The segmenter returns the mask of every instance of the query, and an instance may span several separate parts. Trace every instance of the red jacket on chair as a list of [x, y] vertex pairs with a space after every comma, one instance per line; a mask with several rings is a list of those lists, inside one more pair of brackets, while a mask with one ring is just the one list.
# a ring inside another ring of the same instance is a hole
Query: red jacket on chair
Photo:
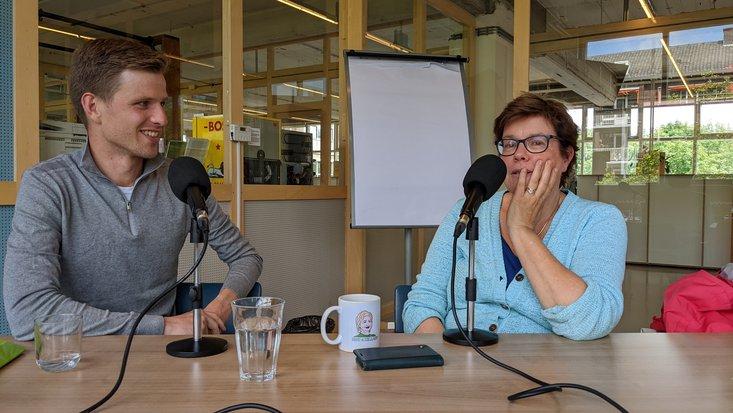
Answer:
[[661, 316], [654, 316], [650, 327], [661, 332], [733, 332], [733, 282], [713, 275], [703, 270], [687, 275], [672, 283], [665, 291]]

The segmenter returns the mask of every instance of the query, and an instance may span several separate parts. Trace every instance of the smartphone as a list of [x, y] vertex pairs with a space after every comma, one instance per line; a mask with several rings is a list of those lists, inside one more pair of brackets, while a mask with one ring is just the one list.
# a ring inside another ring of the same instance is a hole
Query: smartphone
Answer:
[[354, 350], [357, 365], [365, 371], [391, 369], [440, 366], [444, 365], [444, 361], [443, 357], [427, 345], [421, 344], [415, 345], [367, 348]]

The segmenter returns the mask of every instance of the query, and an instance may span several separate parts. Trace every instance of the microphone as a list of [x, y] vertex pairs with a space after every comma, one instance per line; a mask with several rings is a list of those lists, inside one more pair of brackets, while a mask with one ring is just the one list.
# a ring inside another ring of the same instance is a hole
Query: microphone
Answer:
[[471, 165], [466, 174], [463, 181], [464, 192], [466, 199], [461, 209], [460, 215], [454, 231], [454, 238], [457, 238], [465, 230], [468, 223], [475, 214], [481, 203], [493, 196], [505, 180], [507, 171], [504, 162], [498, 157], [492, 154], [488, 154], [479, 158]]
[[183, 156], [175, 159], [171, 164], [168, 173], [168, 181], [172, 191], [179, 200], [189, 205], [192, 214], [195, 219], [200, 230], [204, 231], [208, 231], [209, 227], [209, 220], [205, 201], [211, 193], [211, 185], [210, 180], [202, 164], [194, 158]]

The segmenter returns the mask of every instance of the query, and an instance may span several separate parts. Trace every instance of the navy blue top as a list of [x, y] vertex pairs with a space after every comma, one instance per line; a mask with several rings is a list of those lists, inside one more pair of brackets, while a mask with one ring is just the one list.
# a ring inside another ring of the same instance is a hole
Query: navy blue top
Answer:
[[510, 248], [505, 240], [502, 235], [501, 239], [502, 243], [502, 251], [507, 280], [506, 285], [506, 289], [522, 267], [520, 261]]

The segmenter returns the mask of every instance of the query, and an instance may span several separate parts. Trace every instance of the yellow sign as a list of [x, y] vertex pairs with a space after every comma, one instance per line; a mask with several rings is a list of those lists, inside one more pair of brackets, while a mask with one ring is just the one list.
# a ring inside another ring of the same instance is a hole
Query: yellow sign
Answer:
[[208, 149], [204, 161], [204, 166], [207, 171], [212, 183], [224, 183], [224, 135], [223, 126], [224, 122], [223, 115], [214, 115], [210, 116], [193, 116], [193, 138], [200, 139], [205, 139], [209, 141]]

